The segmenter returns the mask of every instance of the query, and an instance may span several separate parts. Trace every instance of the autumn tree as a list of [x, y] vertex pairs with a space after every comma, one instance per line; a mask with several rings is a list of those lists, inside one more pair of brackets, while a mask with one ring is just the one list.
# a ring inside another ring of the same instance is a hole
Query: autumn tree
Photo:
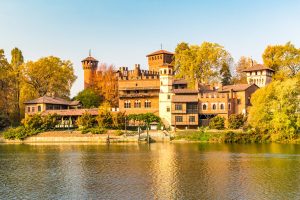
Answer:
[[5, 116], [6, 117], [8, 117], [9, 111], [9, 102], [8, 95], [10, 91], [9, 90], [9, 64], [6, 58], [5, 57], [4, 50], [2, 49], [0, 49], [0, 92], [0, 108], [1, 114]]
[[114, 107], [118, 106], [118, 81], [115, 72], [114, 66], [112, 65], [101, 64], [99, 71], [96, 72], [98, 73], [97, 75], [96, 86], [95, 91], [101, 96], [102, 96], [104, 101], [109, 103], [112, 107]]
[[44, 57], [36, 61], [30, 61], [25, 64], [23, 71], [25, 79], [26, 86], [30, 88], [30, 90], [34, 91], [38, 96], [51, 95], [64, 98], [68, 98], [70, 94], [70, 90], [72, 85], [76, 79], [72, 63], [69, 61], [64, 61], [57, 57], [50, 56], [48, 57]]
[[253, 94], [251, 100], [252, 106], [250, 109], [248, 119], [249, 124], [253, 127], [258, 131], [262, 133], [280, 134], [281, 135], [288, 138], [292, 137], [296, 134], [300, 134], [300, 122], [299, 109], [300, 101], [299, 97], [300, 93], [300, 83], [299, 79], [295, 78], [291, 78], [284, 81], [274, 81], [265, 87], [258, 90]]
[[264, 65], [270, 68], [271, 68], [277, 72], [281, 71], [289, 77], [293, 77], [294, 76], [298, 73], [300, 72], [300, 49], [296, 48], [291, 42], [289, 42], [284, 45], [269, 45], [265, 50], [262, 56], [263, 57]]
[[236, 84], [247, 84], [246, 73], [242, 71], [249, 68], [250, 68], [258, 63], [254, 60], [253, 59], [248, 57], [242, 56], [239, 60], [235, 65], [235, 71], [236, 73], [232, 80], [233, 83]]
[[223, 79], [224, 83], [227, 83], [229, 79], [229, 74], [230, 72], [229, 67], [231, 64], [233, 59], [232, 58], [228, 51], [225, 50], [224, 47], [216, 43], [204, 42], [200, 45], [190, 45], [185, 42], [178, 44], [175, 50], [175, 73], [178, 78], [184, 78], [188, 80], [190, 88], [195, 86], [195, 80], [201, 83], [205, 82], [216, 81], [216, 80], [220, 81]]

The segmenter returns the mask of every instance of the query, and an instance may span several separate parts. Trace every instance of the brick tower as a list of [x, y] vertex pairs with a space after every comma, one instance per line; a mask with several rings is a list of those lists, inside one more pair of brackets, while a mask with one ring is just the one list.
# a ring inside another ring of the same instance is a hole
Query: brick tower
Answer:
[[149, 68], [150, 71], [154, 71], [159, 72], [160, 66], [164, 65], [165, 64], [171, 64], [173, 60], [173, 56], [174, 54], [165, 50], [159, 50], [147, 55]]
[[98, 65], [98, 60], [97, 60], [91, 56], [91, 52], [89, 52], [89, 56], [83, 60], [80, 62], [82, 62], [82, 66], [84, 71], [84, 89], [89, 88], [95, 87], [94, 86], [96, 75], [96, 73]]

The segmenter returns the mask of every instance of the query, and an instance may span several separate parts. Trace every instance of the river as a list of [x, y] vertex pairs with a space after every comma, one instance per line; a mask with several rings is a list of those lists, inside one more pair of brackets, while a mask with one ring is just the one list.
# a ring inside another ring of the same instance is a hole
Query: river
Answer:
[[4, 144], [0, 146], [0, 199], [131, 199], [256, 199], [300, 199], [300, 145], [280, 144], [201, 144], [193, 143], [189, 144], [155, 143], [150, 145], [144, 144], [114, 144], [108, 145], [74, 144], [28, 145], [23, 144], [13, 145]]

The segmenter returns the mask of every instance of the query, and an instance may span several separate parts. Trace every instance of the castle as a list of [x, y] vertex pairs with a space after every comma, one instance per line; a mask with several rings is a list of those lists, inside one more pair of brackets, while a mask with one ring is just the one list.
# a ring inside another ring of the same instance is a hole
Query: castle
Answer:
[[[251, 96], [259, 87], [263, 87], [270, 82], [274, 71], [261, 65], [256, 65], [251, 68], [243, 71], [247, 74], [247, 80], [248, 84], [242, 84], [222, 86], [213, 86], [202, 84], [197, 84], [195, 89], [189, 89], [187, 81], [183, 79], [176, 79], [174, 75], [174, 68], [172, 64], [174, 53], [164, 50], [159, 50], [147, 55], [148, 63], [149, 67], [148, 70], [142, 70], [139, 64], [134, 65], [134, 69], [130, 70], [126, 67], [120, 67], [116, 72], [116, 77], [118, 80], [118, 91], [119, 111], [129, 114], [136, 113], [145, 113], [150, 112], [160, 116], [166, 127], [191, 128], [195, 128], [199, 126], [206, 126], [211, 118], [218, 115], [227, 119], [232, 114], [242, 114], [247, 115], [247, 108], [251, 105], [250, 100]], [[85, 88], [94, 86], [97, 75], [98, 60], [90, 56], [81, 61], [84, 71], [84, 84]]]
[[[200, 126], [208, 126], [209, 120], [215, 116], [221, 116], [228, 119], [231, 114], [242, 114], [247, 115], [248, 109], [251, 104], [250, 100], [252, 95], [259, 87], [263, 87], [271, 82], [274, 70], [260, 65], [256, 65], [243, 71], [247, 76], [247, 80], [248, 84], [222, 85], [213, 86], [205, 84], [196, 84], [194, 89], [188, 88], [188, 82], [183, 79], [177, 79], [174, 75], [174, 68], [172, 64], [174, 54], [164, 50], [159, 50], [147, 55], [149, 70], [142, 70], [139, 64], [134, 65], [134, 69], [130, 70], [126, 67], [121, 67], [115, 72], [117, 84], [113, 89], [117, 90], [118, 96], [118, 107], [114, 111], [126, 112], [124, 114], [134, 114], [151, 112], [160, 117], [166, 127], [175, 128], [196, 128]], [[37, 99], [25, 102], [25, 114], [32, 114], [38, 113], [51, 114], [55, 113], [62, 117], [62, 121], [68, 121], [74, 124], [76, 118], [86, 112], [88, 112], [93, 115], [98, 115], [97, 109], [81, 109], [80, 102], [74, 101], [67, 101], [57, 98], [45, 97], [41, 97]], [[84, 72], [84, 88], [95, 88], [99, 82], [101, 71], [98, 70], [98, 61], [90, 55], [82, 61], [82, 65]], [[110, 83], [104, 83], [105, 86]]]

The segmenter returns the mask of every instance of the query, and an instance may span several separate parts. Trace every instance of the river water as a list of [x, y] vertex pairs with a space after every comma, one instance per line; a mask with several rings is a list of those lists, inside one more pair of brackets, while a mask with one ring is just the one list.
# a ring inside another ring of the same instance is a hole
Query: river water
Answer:
[[143, 144], [134, 144], [88, 145], [83, 144], [27, 145], [0, 145], [0, 199], [131, 199], [247, 199], [300, 199], [300, 145], [268, 144], [250, 144], [246, 145], [236, 144], [180, 144], [156, 143], [151, 145]]

